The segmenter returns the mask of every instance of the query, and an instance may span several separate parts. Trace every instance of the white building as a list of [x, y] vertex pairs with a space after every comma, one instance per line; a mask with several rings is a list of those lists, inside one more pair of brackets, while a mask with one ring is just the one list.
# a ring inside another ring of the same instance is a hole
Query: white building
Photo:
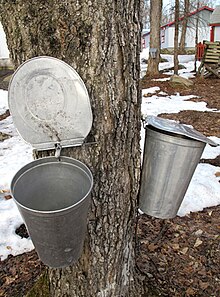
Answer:
[[211, 16], [210, 21], [211, 30], [210, 35], [210, 41], [214, 42], [215, 41], [220, 41], [220, 6], [216, 6], [215, 10], [214, 11]]
[[[203, 6], [197, 10], [190, 13], [188, 17], [188, 24], [186, 33], [185, 48], [195, 48], [196, 24], [198, 17], [198, 42], [203, 42], [203, 40], [210, 40], [210, 25], [209, 27], [210, 20], [213, 10], [211, 7]], [[165, 24], [165, 25], [161, 26], [161, 49], [165, 48], [170, 49], [174, 48], [175, 21]], [[143, 44], [144, 48], [149, 47], [150, 39], [150, 32], [146, 32], [148, 33], [143, 34]], [[181, 22], [184, 18], [180, 18], [179, 31], [179, 40], [181, 36]]]

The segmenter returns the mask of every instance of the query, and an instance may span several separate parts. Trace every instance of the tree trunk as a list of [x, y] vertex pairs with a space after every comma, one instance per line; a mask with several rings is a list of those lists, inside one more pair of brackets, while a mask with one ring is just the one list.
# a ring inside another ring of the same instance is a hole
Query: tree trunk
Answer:
[[150, 49], [152, 48], [157, 50], [155, 58], [150, 55], [152, 54], [149, 54], [148, 65], [147, 74], [151, 76], [154, 76], [159, 74], [159, 70], [158, 68], [160, 60], [160, 28], [161, 24], [162, 4], [162, 0], [151, 0], [150, 5]]
[[178, 56], [179, 46], [178, 42], [179, 28], [179, 0], [175, 0], [175, 26], [174, 43], [174, 74], [177, 74], [178, 76], [178, 63], [179, 65]]
[[189, 7], [190, 1], [188, 0], [184, 0], [184, 18], [182, 22], [182, 30], [181, 35], [179, 48], [179, 52], [180, 54], [184, 54], [185, 52], [185, 46], [186, 34], [188, 22]]
[[[195, 31], [196, 29], [195, 42], [195, 58], [194, 67], [194, 71], [197, 72], [197, 47], [198, 41], [199, 21], [199, 17], [197, 13], [196, 18], [196, 26]], [[197, 0], [197, 9], [199, 9], [200, 3], [200, 2], [201, 1]]]
[[[92, 130], [88, 137], [87, 144], [81, 147], [62, 149], [63, 155], [70, 156], [82, 161], [93, 171], [94, 181], [91, 208], [89, 215], [88, 230], [83, 253], [78, 263], [65, 269], [49, 269], [49, 275], [51, 296], [99, 297], [140, 296], [141, 287], [137, 286], [134, 250], [135, 221], [140, 174], [140, 128], [141, 106], [139, 82], [140, 22], [140, 0], [126, 1], [91, 1], [87, 0], [79, 1], [66, 0], [62, 1], [57, 0], [51, 1], [20, 0], [14, 1], [0, 0], [0, 13], [4, 29], [6, 33], [12, 61], [16, 67], [29, 58], [41, 55], [49, 55], [63, 60], [75, 68], [82, 78], [86, 85], [90, 96], [94, 119]], [[41, 157], [54, 154], [54, 150], [44, 152], [36, 152], [36, 157]]]

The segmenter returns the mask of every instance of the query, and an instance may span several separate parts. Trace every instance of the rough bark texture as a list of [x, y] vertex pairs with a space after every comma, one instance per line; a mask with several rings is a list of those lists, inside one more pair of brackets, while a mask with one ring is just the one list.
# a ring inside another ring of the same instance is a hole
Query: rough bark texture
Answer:
[[179, 63], [178, 58], [179, 46], [178, 42], [179, 28], [179, 0], [175, 0], [175, 26], [174, 43], [174, 74], [177, 74], [178, 76], [178, 65]]
[[[61, 154], [79, 159], [89, 166], [94, 176], [94, 185], [92, 196], [91, 210], [89, 214], [88, 231], [84, 247], [84, 252], [80, 260], [76, 265], [63, 269], [49, 269], [49, 275], [51, 296], [55, 297], [62, 296], [94, 296], [99, 297], [140, 296], [139, 291], [134, 291], [136, 285], [134, 247], [134, 230], [140, 170], [140, 103], [139, 78], [140, 24], [140, 0], [116, 1], [85, 0], [81, 1], [63, 0], [34, 1], [16, 0], [0, 0], [0, 10], [1, 20], [6, 34], [12, 61], [16, 67], [29, 58], [41, 55], [49, 55], [63, 60], [73, 66], [85, 82], [90, 96], [94, 119], [92, 129], [86, 144], [78, 148], [71, 148], [63, 150]], [[37, 151], [36, 156], [41, 157], [55, 153], [48, 151], [43, 153]]]
[[151, 0], [150, 5], [150, 48], [154, 48], [157, 49], [156, 58], [152, 58], [149, 54], [148, 65], [147, 74], [151, 76], [159, 75], [159, 71], [158, 67], [160, 60], [160, 30], [161, 22], [162, 4], [162, 0]]
[[179, 48], [179, 52], [180, 54], [184, 54], [185, 52], [185, 45], [186, 35], [188, 20], [189, 9], [190, 1], [188, 0], [184, 0], [184, 18], [182, 22], [182, 28], [180, 42]]

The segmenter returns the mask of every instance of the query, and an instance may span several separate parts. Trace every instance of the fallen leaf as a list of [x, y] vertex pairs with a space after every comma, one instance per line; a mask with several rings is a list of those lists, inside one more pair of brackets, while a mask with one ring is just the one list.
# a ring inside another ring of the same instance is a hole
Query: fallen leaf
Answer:
[[195, 234], [197, 236], [198, 236], [202, 235], [203, 231], [203, 230], [200, 229], [196, 231]]
[[171, 245], [171, 246], [174, 250], [178, 250], [180, 248], [179, 245], [180, 244], [175, 244], [177, 243]]
[[199, 284], [200, 288], [204, 290], [208, 288], [209, 284], [210, 283], [200, 281]]
[[182, 254], [186, 254], [189, 248], [187, 247], [185, 247], [180, 251]]
[[151, 251], [153, 251], [157, 249], [158, 247], [159, 246], [152, 244], [154, 243], [152, 243], [148, 245], [148, 249]]
[[15, 278], [13, 277], [9, 277], [11, 276], [5, 278], [5, 285], [7, 285], [7, 286], [14, 282], [15, 280]]
[[7, 200], [11, 199], [13, 197], [10, 195], [6, 195], [3, 197]]
[[3, 141], [11, 137], [10, 135], [0, 132], [0, 141]]
[[188, 275], [190, 275], [194, 270], [194, 268], [190, 266], [186, 266], [183, 270], [183, 272], [187, 274]]
[[5, 247], [9, 250], [12, 250], [11, 246], [7, 246]]
[[202, 241], [198, 238], [197, 238], [195, 243], [194, 246], [195, 247], [201, 246], [200, 245], [204, 242]]
[[1, 193], [8, 193], [10, 190], [1, 189], [0, 192]]
[[149, 278], [152, 278], [154, 276], [152, 274], [148, 273], [146, 273]]
[[220, 172], [219, 171], [215, 173], [216, 178], [217, 177], [220, 177]]
[[204, 267], [197, 271], [198, 274], [203, 276], [204, 278], [207, 274], [206, 269]]
[[195, 291], [191, 288], [189, 288], [186, 290], [186, 294], [190, 296], [195, 295]]
[[198, 262], [195, 262], [194, 264], [194, 268], [198, 268], [199, 266]]

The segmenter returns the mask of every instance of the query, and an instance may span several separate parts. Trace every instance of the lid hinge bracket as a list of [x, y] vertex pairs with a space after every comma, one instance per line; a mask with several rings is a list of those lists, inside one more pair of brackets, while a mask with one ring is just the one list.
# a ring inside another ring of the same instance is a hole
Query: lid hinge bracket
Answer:
[[60, 161], [62, 147], [60, 143], [56, 143], [55, 146], [55, 157]]

